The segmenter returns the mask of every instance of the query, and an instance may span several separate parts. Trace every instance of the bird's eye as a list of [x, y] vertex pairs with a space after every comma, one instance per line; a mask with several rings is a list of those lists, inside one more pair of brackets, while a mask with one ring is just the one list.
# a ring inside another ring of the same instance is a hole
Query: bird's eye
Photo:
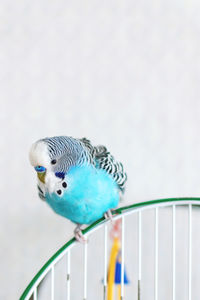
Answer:
[[57, 160], [56, 162], [56, 159], [53, 159], [51, 162], [51, 164], [54, 164], [52, 165], [56, 164]]
[[36, 172], [37, 172], [41, 173], [46, 171], [46, 168], [42, 166], [36, 166], [35, 168]]

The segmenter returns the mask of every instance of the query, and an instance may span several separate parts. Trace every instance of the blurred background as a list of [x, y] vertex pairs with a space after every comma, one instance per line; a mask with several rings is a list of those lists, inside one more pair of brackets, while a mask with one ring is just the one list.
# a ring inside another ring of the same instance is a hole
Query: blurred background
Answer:
[[0, 276], [0, 299], [8, 300], [17, 299], [33, 276], [48, 258], [72, 236], [74, 225], [67, 220], [53, 213], [50, 208], [38, 198], [36, 188], [36, 175], [28, 160], [28, 154], [31, 144], [38, 139], [46, 136], [65, 135], [76, 137], [87, 137], [95, 144], [105, 144], [115, 157], [123, 162], [128, 174], [128, 180], [125, 204], [165, 197], [192, 196], [200, 196], [200, 141], [199, 137], [200, 127], [200, 22], [199, 15], [200, 3], [196, 0], [186, 1], [172, 0], [138, 1], [55, 1], [1, 0], [0, 7], [0, 124], [1, 131], [0, 148], [1, 158], [0, 162], [1, 174], [0, 187], [1, 191], [0, 228], [1, 245], [0, 250], [1, 269]]

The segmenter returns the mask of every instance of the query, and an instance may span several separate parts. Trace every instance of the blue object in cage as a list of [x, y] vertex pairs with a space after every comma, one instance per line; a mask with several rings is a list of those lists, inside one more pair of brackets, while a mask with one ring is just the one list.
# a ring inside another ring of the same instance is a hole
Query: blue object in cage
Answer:
[[[121, 264], [117, 259], [115, 267], [115, 284], [121, 284]], [[129, 284], [129, 281], [127, 277], [126, 270], [124, 267], [124, 284]]]

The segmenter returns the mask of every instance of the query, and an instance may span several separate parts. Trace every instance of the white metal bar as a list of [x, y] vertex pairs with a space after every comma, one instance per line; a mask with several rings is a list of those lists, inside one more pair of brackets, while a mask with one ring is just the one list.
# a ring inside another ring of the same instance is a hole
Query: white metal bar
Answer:
[[71, 281], [70, 274], [71, 269], [70, 271], [71, 265], [71, 255], [70, 251], [68, 251], [67, 256], [67, 300], [70, 300], [70, 279]]
[[172, 272], [173, 282], [173, 288], [172, 292], [173, 294], [173, 298], [171, 299], [175, 300], [176, 298], [176, 207], [174, 204], [172, 207], [172, 216], [173, 222], [172, 227], [173, 225], [172, 234], [172, 248], [173, 264], [172, 268], [173, 268]]
[[51, 268], [51, 300], [54, 300], [54, 264]]
[[84, 295], [83, 299], [86, 300], [87, 298], [87, 256], [88, 242], [86, 241], [84, 245]]
[[142, 299], [141, 298], [141, 257], [142, 253], [141, 244], [141, 238], [142, 240], [141, 232], [142, 228], [140, 227], [142, 226], [141, 221], [142, 216], [141, 215], [141, 211], [138, 211], [138, 300]]
[[108, 243], [107, 245], [108, 241], [108, 237], [107, 234], [108, 230], [107, 228], [107, 224], [105, 224], [104, 229], [104, 300], [106, 300], [106, 296], [107, 284], [107, 255]]
[[158, 298], [158, 221], [159, 223], [158, 216], [158, 208], [155, 208], [155, 300], [159, 299]]
[[188, 300], [191, 300], [192, 298], [191, 296], [192, 292], [191, 288], [192, 274], [192, 206], [193, 205], [189, 204], [189, 217], [188, 221], [189, 223], [188, 234], [189, 234], [188, 238], [189, 242], [188, 257], [188, 270], [189, 268], [188, 277]]
[[124, 249], [125, 251], [124, 241], [125, 225], [125, 218], [123, 215], [121, 219], [122, 220], [121, 227], [121, 300], [123, 300], [124, 296]]
[[138, 264], [138, 279], [141, 280], [141, 213], [139, 210], [138, 217], [138, 257], [139, 255]]
[[37, 300], [37, 287], [35, 287], [33, 295], [33, 300]]

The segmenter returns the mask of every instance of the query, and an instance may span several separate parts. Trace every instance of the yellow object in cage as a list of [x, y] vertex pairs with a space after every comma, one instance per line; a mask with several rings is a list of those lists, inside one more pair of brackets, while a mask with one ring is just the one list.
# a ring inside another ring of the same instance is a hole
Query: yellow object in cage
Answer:
[[[117, 300], [120, 300], [121, 298], [121, 246], [120, 241], [118, 237], [115, 237], [113, 243], [113, 245], [111, 251], [109, 264], [108, 269], [108, 285], [107, 296], [107, 300], [113, 300], [114, 298], [114, 285], [117, 285]], [[124, 268], [124, 284], [128, 284], [129, 282]]]
[[[120, 243], [119, 238], [115, 237], [114, 239], [113, 246], [112, 246], [110, 258], [108, 270], [108, 285], [107, 296], [107, 300], [113, 300], [114, 289], [115, 273], [115, 268], [117, 256], [120, 250]], [[119, 296], [120, 298], [120, 293]]]

